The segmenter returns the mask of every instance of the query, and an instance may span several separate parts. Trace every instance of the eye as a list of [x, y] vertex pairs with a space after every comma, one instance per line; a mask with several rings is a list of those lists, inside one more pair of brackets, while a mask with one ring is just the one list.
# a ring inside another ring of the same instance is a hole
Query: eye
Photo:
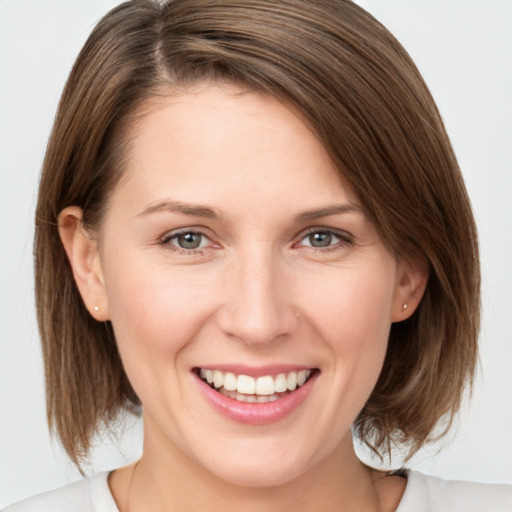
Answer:
[[339, 241], [339, 237], [338, 237], [331, 232], [323, 231], [319, 232], [315, 232], [310, 234], [304, 239], [307, 242], [303, 245], [308, 245], [314, 247], [320, 248], [329, 246], [333, 243], [337, 243]]
[[201, 247], [203, 242], [203, 235], [200, 233], [190, 232], [182, 233], [174, 237], [176, 243], [180, 248], [187, 249], [196, 249]]
[[341, 245], [351, 243], [351, 239], [348, 235], [327, 229], [321, 229], [315, 228], [307, 233], [300, 240], [299, 245], [318, 249], [331, 248], [335, 248]]
[[194, 231], [185, 231], [182, 232], [171, 234], [165, 237], [162, 241], [162, 245], [168, 245], [177, 250], [191, 251], [209, 246], [209, 240], [203, 233]]

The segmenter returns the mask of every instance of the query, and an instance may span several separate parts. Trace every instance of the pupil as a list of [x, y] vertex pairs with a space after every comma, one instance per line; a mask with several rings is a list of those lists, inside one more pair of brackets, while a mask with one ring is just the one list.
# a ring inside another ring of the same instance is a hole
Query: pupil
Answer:
[[314, 233], [309, 236], [309, 240], [312, 246], [317, 247], [326, 247], [330, 245], [332, 240], [332, 236], [330, 233], [322, 232], [316, 232], [318, 233]]
[[187, 249], [195, 249], [199, 247], [201, 243], [201, 234], [197, 233], [185, 233], [178, 236], [178, 242], [181, 247]]

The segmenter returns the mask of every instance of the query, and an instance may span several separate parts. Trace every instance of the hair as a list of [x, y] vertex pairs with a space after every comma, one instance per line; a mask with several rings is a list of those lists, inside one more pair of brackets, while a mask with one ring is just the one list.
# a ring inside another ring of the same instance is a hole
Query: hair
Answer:
[[349, 0], [176, 0], [172, 1], [132, 0], [112, 9], [96, 26], [78, 56], [62, 95], [42, 170], [36, 214], [35, 255], [36, 304], [45, 365], [48, 422], [76, 466], [86, 459], [95, 433], [111, 426], [122, 410], [135, 410], [140, 404], [123, 368], [110, 322], [96, 322], [87, 311], [79, 293], [58, 232], [57, 217], [70, 204], [82, 207], [84, 226], [94, 231], [100, 226], [109, 197], [121, 175], [128, 147], [127, 130], [149, 99], [201, 82], [235, 82], [290, 103], [301, 113], [359, 199], [383, 241], [401, 261], [423, 259], [431, 271], [421, 304], [408, 320], [392, 324], [386, 357], [377, 385], [354, 424], [354, 433], [377, 453], [386, 453], [397, 443], [411, 454], [429, 440], [442, 417], [447, 431], [476, 370], [480, 279], [476, 229], [465, 186], [439, 112], [420, 74], [404, 48], [377, 20]]

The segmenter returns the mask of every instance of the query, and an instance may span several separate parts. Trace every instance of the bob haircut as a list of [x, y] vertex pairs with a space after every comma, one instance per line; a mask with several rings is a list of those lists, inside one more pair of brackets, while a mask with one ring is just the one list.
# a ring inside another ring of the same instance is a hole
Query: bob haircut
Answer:
[[110, 322], [96, 322], [87, 311], [76, 286], [56, 225], [59, 213], [71, 204], [83, 208], [83, 226], [93, 233], [101, 226], [109, 196], [120, 178], [129, 145], [126, 132], [147, 109], [151, 98], [171, 94], [197, 83], [238, 83], [293, 105], [325, 147], [338, 169], [352, 188], [383, 241], [399, 261], [421, 261], [429, 266], [429, 282], [419, 307], [408, 320], [392, 325], [385, 362], [376, 387], [354, 424], [354, 433], [381, 456], [398, 443], [411, 455], [433, 436], [434, 427], [443, 419], [440, 436], [447, 432], [461, 403], [466, 385], [472, 381], [476, 364], [480, 298], [480, 278], [476, 229], [462, 177], [438, 110], [420, 74], [406, 51], [378, 21], [349, 0], [132, 0], [113, 9], [96, 26], [77, 59], [63, 92], [43, 165], [36, 214], [35, 257], [36, 302], [45, 364], [48, 421], [77, 467], [87, 458], [94, 433], [111, 426], [122, 410], [138, 411], [140, 403], [123, 369]]

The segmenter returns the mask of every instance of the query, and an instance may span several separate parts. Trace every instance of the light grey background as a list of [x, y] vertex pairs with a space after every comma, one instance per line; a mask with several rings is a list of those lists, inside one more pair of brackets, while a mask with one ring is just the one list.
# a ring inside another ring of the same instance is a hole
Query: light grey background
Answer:
[[[409, 465], [417, 469], [444, 477], [512, 483], [512, 347], [509, 323], [512, 312], [512, 98], [512, 0], [359, 0], [362, 4], [388, 27], [412, 54], [430, 87], [442, 113], [466, 179], [480, 229], [483, 271], [483, 329], [481, 339], [481, 370], [471, 405], [467, 405], [451, 438], [433, 449], [421, 452]], [[57, 443], [50, 441], [46, 425], [41, 357], [34, 311], [31, 252], [34, 208], [38, 175], [59, 95], [74, 59], [96, 21], [117, 2], [112, 0], [89, 0], [85, 3], [65, 0], [0, 0], [0, 502], [1, 506], [79, 478], [78, 474], [65, 459]], [[99, 441], [89, 471], [113, 468], [137, 457], [140, 451], [141, 425], [136, 422], [124, 432], [119, 453], [112, 440]]]

